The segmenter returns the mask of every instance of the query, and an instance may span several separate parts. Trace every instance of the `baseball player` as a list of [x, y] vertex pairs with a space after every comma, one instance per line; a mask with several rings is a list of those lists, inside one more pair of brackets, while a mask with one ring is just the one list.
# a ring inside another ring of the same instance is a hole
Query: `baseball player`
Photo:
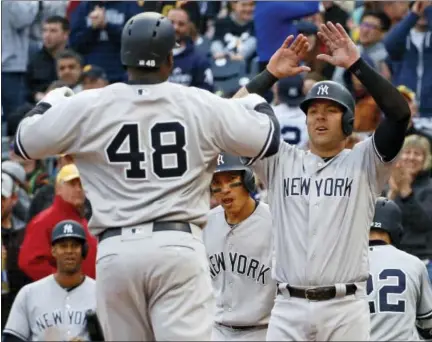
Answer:
[[87, 331], [86, 310], [96, 310], [96, 285], [94, 280], [84, 275], [81, 271], [81, 264], [87, 253], [88, 249], [84, 228], [77, 221], [65, 220], [60, 222], [54, 227], [51, 238], [53, 255], [56, 260], [57, 269], [56, 273], [25, 286], [20, 290], [13, 304], [3, 335], [3, 342], [34, 341], [89, 341], [89, 336]]
[[276, 293], [276, 283], [271, 277], [272, 240], [271, 235], [272, 222], [269, 208], [267, 204], [254, 200], [250, 195], [256, 191], [255, 179], [252, 171], [241, 163], [240, 158], [225, 153], [218, 156], [216, 169], [211, 184], [211, 190], [215, 198], [220, 205], [212, 210], [209, 215], [207, 224], [203, 232], [203, 238], [209, 260], [211, 277], [215, 294], [216, 304], [215, 322], [212, 335], [212, 341], [261, 341], [265, 340], [271, 310], [273, 306]]
[[264, 160], [249, 162], [268, 189], [269, 205], [275, 227], [275, 263], [273, 272], [278, 283], [279, 292], [270, 318], [267, 340], [275, 341], [280, 340], [300, 341], [369, 340], [370, 318], [366, 292], [366, 282], [368, 278], [368, 234], [374, 211], [375, 200], [387, 181], [393, 161], [401, 149], [410, 115], [408, 104], [396, 88], [363, 61], [355, 45], [340, 24], [328, 23], [320, 27], [319, 37], [327, 46], [330, 55], [319, 55], [318, 59], [346, 68], [358, 78], [373, 97], [385, 116], [374, 134], [350, 149], [345, 149], [346, 142], [353, 129], [355, 103], [349, 91], [339, 84], [330, 81], [318, 82], [311, 89], [300, 106], [305, 113], [308, 130], [310, 151], [303, 151], [282, 141], [277, 154]]
[[[84, 188], [94, 211], [88, 226], [99, 239], [97, 263], [97, 278], [98, 314], [107, 340], [209, 340], [211, 335], [213, 299], [206, 255], [201, 236], [201, 228], [205, 226], [210, 200], [209, 187], [218, 154], [223, 151], [256, 159], [269, 157], [278, 150], [280, 142], [280, 127], [271, 108], [262, 97], [255, 94], [235, 99], [223, 99], [206, 91], [167, 82], [173, 66], [172, 50], [175, 46], [175, 32], [170, 20], [158, 13], [146, 12], [131, 18], [124, 27], [121, 40], [121, 59], [128, 72], [129, 82], [113, 84], [103, 88], [85, 91], [75, 95], [67, 88], [56, 89], [46, 95], [19, 125], [15, 140], [15, 152], [23, 158], [40, 159], [50, 155], [73, 154]], [[306, 37], [300, 35], [294, 40], [291, 35], [276, 53], [268, 68], [279, 73], [294, 75], [309, 69], [299, 65], [300, 57], [306, 53], [308, 46]], [[242, 93], [255, 93], [267, 88], [272, 76], [271, 71], [267, 70], [256, 76]]]
[[414, 256], [397, 249], [403, 232], [402, 225], [402, 213], [396, 203], [380, 196], [376, 202], [374, 218], [371, 225], [369, 246], [369, 254], [370, 274], [367, 284], [367, 290], [371, 319], [371, 341], [420, 341], [419, 331], [423, 338], [432, 339], [432, 289], [426, 267], [422, 261]]

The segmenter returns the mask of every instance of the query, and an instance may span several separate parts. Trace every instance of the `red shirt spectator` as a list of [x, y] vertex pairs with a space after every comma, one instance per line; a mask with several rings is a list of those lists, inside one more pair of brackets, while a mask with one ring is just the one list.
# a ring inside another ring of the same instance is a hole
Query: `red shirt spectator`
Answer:
[[89, 248], [89, 252], [82, 265], [83, 273], [94, 279], [96, 275], [95, 268], [97, 248], [97, 242], [94, 236], [89, 233], [87, 220], [83, 217], [82, 213], [85, 197], [81, 184], [78, 170], [74, 164], [68, 164], [59, 171], [56, 181], [56, 195], [52, 205], [35, 216], [28, 224], [23, 243], [20, 250], [19, 259], [19, 266], [34, 282], [56, 272], [56, 263], [51, 253], [51, 236], [53, 228], [58, 222], [69, 219], [77, 221], [85, 227]]

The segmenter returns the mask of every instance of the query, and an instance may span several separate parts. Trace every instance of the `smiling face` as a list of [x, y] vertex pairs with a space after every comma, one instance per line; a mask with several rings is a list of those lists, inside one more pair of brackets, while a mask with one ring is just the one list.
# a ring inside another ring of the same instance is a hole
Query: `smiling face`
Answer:
[[425, 153], [423, 149], [419, 147], [410, 146], [403, 149], [400, 158], [402, 165], [412, 176], [416, 176], [423, 168], [426, 158]]
[[346, 137], [344, 135], [342, 129], [342, 122], [343, 110], [341, 106], [331, 100], [321, 99], [317, 99], [312, 102], [307, 111], [307, 126], [311, 145], [312, 144], [316, 147], [322, 150], [329, 149], [333, 149], [345, 142]]
[[211, 184], [211, 188], [213, 195], [214, 199], [223, 207], [225, 211], [238, 212], [245, 206], [250, 197], [248, 192], [243, 185], [242, 178], [242, 171], [227, 171], [223, 172], [219, 172], [214, 174]]

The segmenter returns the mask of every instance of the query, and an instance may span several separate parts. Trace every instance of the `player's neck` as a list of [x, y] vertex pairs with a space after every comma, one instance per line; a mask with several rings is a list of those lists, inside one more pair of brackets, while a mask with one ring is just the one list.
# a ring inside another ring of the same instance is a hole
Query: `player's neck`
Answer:
[[77, 286], [83, 282], [85, 277], [81, 272], [78, 272], [72, 275], [63, 273], [57, 272], [54, 276], [58, 284], [62, 287], [68, 289], [66, 288], [71, 288]]
[[326, 158], [333, 157], [337, 155], [342, 151], [345, 149], [345, 141], [342, 142], [342, 143], [330, 148], [326, 146], [327, 147], [322, 147], [314, 145], [311, 141], [309, 147], [311, 152], [316, 155], [322, 158]]
[[13, 215], [10, 214], [2, 216], [1, 223], [2, 228], [9, 229], [7, 228], [12, 228], [12, 216]]
[[231, 225], [238, 224], [245, 220], [246, 219], [254, 212], [256, 207], [256, 203], [254, 199], [250, 197], [249, 197], [244, 206], [238, 211], [232, 212], [227, 210], [225, 213], [227, 223]]
[[156, 84], [161, 83], [167, 81], [168, 77], [161, 72], [143, 72], [139, 70], [134, 70], [132, 71], [128, 71], [128, 79], [130, 84]]

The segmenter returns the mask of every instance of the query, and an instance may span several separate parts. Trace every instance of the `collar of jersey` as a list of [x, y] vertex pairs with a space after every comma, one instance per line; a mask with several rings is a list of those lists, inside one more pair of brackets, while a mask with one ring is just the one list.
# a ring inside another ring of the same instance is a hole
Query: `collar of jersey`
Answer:
[[369, 242], [369, 246], [375, 246], [384, 245], [388, 245], [388, 243], [382, 240], [370, 240]]

